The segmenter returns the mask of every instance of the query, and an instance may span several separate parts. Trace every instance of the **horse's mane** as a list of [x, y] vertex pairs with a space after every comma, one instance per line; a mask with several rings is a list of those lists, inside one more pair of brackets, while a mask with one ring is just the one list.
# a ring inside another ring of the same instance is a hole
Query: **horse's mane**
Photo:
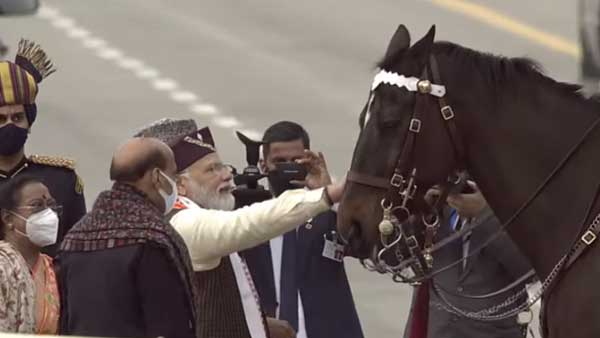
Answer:
[[[445, 55], [452, 59], [453, 63], [459, 67], [463, 67], [467, 70], [477, 69], [478, 73], [482, 75], [486, 82], [494, 86], [498, 86], [508, 82], [539, 81], [546, 83], [568, 95], [575, 95], [580, 96], [580, 92], [581, 86], [568, 83], [559, 82], [545, 75], [542, 67], [537, 61], [524, 57], [508, 57], [477, 51], [451, 42], [443, 41], [439, 41], [434, 43], [432, 52], [436, 55]], [[405, 51], [400, 51], [382, 59], [377, 65], [379, 68], [388, 69], [392, 67], [397, 59], [405, 56]]]

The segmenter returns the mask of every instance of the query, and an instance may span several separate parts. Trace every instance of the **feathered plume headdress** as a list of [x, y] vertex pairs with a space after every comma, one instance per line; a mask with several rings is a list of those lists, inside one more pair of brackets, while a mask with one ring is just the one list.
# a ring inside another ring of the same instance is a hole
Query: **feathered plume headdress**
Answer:
[[35, 99], [38, 92], [38, 83], [56, 71], [52, 62], [40, 46], [30, 40], [21, 39], [19, 43], [15, 62], [5, 61], [0, 62], [0, 106], [9, 105], [24, 105], [26, 114], [30, 125], [34, 122], [37, 114], [37, 108], [35, 103]]
[[55, 72], [56, 70], [52, 62], [48, 57], [43, 49], [37, 43], [25, 39], [21, 39], [18, 45], [18, 48], [15, 63], [23, 68], [33, 75], [37, 83], [41, 82], [45, 78]]

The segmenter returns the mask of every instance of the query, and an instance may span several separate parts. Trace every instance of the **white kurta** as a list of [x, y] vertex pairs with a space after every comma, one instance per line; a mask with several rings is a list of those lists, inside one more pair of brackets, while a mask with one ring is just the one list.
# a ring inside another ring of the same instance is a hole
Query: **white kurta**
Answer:
[[246, 265], [236, 252], [255, 246], [287, 232], [329, 208], [325, 198], [323, 189], [308, 191], [304, 189], [289, 190], [276, 198], [232, 211], [227, 211], [203, 209], [190, 200], [180, 196], [179, 201], [186, 205], [187, 209], [181, 210], [171, 219], [171, 223], [185, 241], [192, 260], [194, 271], [204, 271], [214, 269], [219, 265], [221, 258], [230, 255], [233, 268], [250, 334], [254, 338], [266, 338], [258, 297], [256, 290]]
[[297, 189], [284, 192], [277, 198], [258, 203], [232, 211], [211, 210], [201, 208], [185, 197], [180, 197], [180, 201], [190, 207], [179, 212], [171, 219], [171, 223], [184, 240], [188, 248], [195, 271], [201, 271], [210, 270], [218, 266], [221, 258], [235, 252], [256, 246], [291, 230], [315, 216], [329, 209], [324, 193], [324, 188], [313, 190]]

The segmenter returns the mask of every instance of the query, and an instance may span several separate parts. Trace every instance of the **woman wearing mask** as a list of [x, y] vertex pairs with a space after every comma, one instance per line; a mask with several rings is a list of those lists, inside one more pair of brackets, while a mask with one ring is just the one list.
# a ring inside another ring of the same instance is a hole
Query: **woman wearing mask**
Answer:
[[[5, 289], [11, 292], [24, 292], [18, 297], [20, 306], [33, 306], [35, 328], [34, 332], [38, 334], [56, 334], [58, 330], [58, 322], [60, 310], [60, 303], [57, 284], [52, 262], [52, 258], [40, 252], [41, 248], [56, 243], [59, 215], [61, 208], [50, 194], [47, 187], [37, 178], [24, 175], [15, 178], [6, 183], [0, 192], [0, 213], [3, 238], [2, 245], [16, 249], [25, 262], [34, 286], [34, 291], [32, 295], [29, 287], [25, 285], [4, 285], [4, 283], [12, 283], [10, 279], [0, 280], [2, 293]], [[0, 306], [0, 323], [3, 319], [3, 306], [10, 306], [10, 302], [3, 302]], [[31, 322], [30, 318], [23, 318], [27, 323]], [[17, 264], [18, 258], [14, 258], [13, 264]]]

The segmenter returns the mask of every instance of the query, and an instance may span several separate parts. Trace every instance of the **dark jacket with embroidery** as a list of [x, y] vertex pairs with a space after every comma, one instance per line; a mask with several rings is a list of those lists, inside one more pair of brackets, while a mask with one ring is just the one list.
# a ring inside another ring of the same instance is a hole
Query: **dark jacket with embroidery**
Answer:
[[56, 261], [57, 274], [61, 300], [61, 334], [106, 337], [156, 337], [199, 338], [199, 329], [197, 325], [198, 314], [196, 301], [197, 295], [189, 253], [182, 238], [164, 219], [163, 212], [151, 203], [144, 193], [127, 184], [115, 183], [111, 189], [103, 192], [98, 196], [90, 213], [84, 216], [66, 235]]

